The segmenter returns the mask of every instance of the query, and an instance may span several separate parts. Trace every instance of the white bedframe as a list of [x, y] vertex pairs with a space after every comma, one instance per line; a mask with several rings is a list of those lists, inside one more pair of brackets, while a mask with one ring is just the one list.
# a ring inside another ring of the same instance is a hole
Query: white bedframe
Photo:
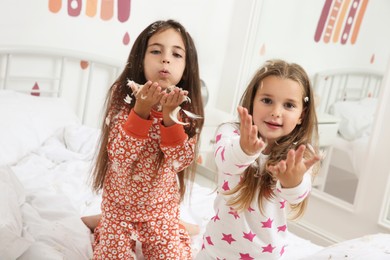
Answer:
[[318, 104], [317, 111], [320, 113], [330, 113], [331, 106], [336, 102], [341, 101], [353, 101], [360, 100], [367, 97], [378, 97], [380, 93], [381, 84], [383, 76], [383, 73], [378, 71], [348, 68], [349, 69], [330, 70], [322, 71], [315, 74], [313, 84], [316, 95], [320, 98]]
[[[27, 47], [18, 46], [14, 47], [0, 47], [0, 89], [12, 89], [20, 92], [29, 93], [42, 96], [61, 97], [65, 98], [72, 106], [75, 112], [84, 124], [94, 126], [99, 126], [96, 121], [99, 117], [106, 92], [123, 68], [124, 63], [115, 58], [63, 49], [53, 49], [34, 47]], [[36, 82], [39, 86], [39, 90], [33, 89]]]
[[[317, 100], [317, 112], [320, 114], [330, 114], [340, 119], [338, 123], [338, 134], [331, 142], [327, 155], [325, 170], [330, 170], [326, 174], [328, 180], [332, 181], [331, 172], [336, 173], [333, 188], [336, 195], [342, 188], [342, 182], [351, 179], [350, 184], [356, 188], [358, 178], [362, 164], [365, 160], [365, 153], [369, 140], [372, 124], [374, 120], [376, 106], [380, 95], [383, 73], [378, 71], [348, 68], [348, 69], [331, 70], [318, 72], [313, 79], [313, 84]], [[354, 198], [353, 191], [350, 194], [346, 193], [344, 200], [353, 203]], [[337, 184], [341, 186], [336, 188]]]

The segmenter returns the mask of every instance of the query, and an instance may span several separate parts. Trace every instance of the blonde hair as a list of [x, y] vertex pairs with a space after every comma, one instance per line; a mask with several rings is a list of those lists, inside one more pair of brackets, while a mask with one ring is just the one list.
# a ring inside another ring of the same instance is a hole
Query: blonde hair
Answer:
[[[238, 210], [247, 209], [258, 193], [258, 205], [263, 214], [263, 199], [271, 200], [275, 195], [273, 192], [277, 181], [267, 169], [269, 165], [274, 165], [281, 160], [285, 160], [289, 150], [296, 148], [303, 144], [312, 147], [314, 151], [310, 149], [305, 150], [304, 158], [308, 158], [314, 156], [314, 152], [318, 151], [318, 137], [317, 118], [314, 103], [314, 96], [310, 80], [304, 69], [297, 64], [276, 59], [267, 61], [255, 74], [243, 94], [240, 100], [240, 105], [248, 109], [249, 114], [253, 116], [254, 98], [258, 89], [265, 78], [271, 76], [275, 76], [284, 79], [289, 79], [299, 83], [303, 90], [302, 100], [303, 104], [303, 114], [301, 124], [296, 126], [294, 130], [289, 134], [280, 138], [276, 144], [271, 144], [271, 151], [265, 164], [261, 169], [258, 168], [260, 164], [256, 163], [250, 166], [246, 169], [240, 182], [236, 187], [224, 193], [228, 195], [234, 195], [229, 199], [228, 204]], [[307, 204], [307, 197], [301, 203], [291, 206], [293, 214], [292, 218], [297, 218], [303, 214]], [[314, 177], [318, 172], [319, 168], [317, 163], [312, 172]]]

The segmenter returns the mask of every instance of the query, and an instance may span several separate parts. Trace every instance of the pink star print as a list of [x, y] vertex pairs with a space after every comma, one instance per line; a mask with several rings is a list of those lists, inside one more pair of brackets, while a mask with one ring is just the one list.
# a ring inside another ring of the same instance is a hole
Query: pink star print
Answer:
[[280, 256], [282, 256], [284, 254], [285, 250], [285, 247], [287, 246], [283, 246], [280, 252]]
[[262, 246], [263, 250], [262, 252], [267, 252], [272, 253], [272, 251], [276, 248], [271, 246], [273, 245], [269, 244], [267, 246], [263, 247]]
[[222, 189], [225, 191], [230, 190], [228, 181], [224, 181], [223, 186], [222, 184]]
[[251, 206], [250, 208], [249, 206], [248, 211], [251, 212], [255, 211]]
[[207, 236], [206, 239], [208, 244], [210, 245], [214, 245], [212, 241], [210, 236]]
[[248, 164], [244, 164], [242, 165], [236, 164], [235, 166], [239, 168], [243, 168], [248, 166]]
[[216, 157], [220, 149], [222, 149], [221, 154], [221, 158], [223, 162], [225, 158], [224, 157], [224, 147], [223, 146], [219, 146], [216, 150], [214, 154], [215, 158]]
[[228, 213], [234, 216], [235, 219], [239, 218], [238, 212], [235, 210], [233, 209], [235, 208], [230, 207], [230, 211]]
[[212, 219], [215, 223], [217, 220], [220, 220], [219, 215], [218, 217], [219, 211], [219, 209], [217, 213], [213, 218], [212, 216], [211, 221]]
[[246, 254], [240, 253], [240, 259], [238, 260], [252, 260], [255, 259], [248, 254]]
[[247, 233], [243, 232], [244, 235], [243, 238], [247, 239], [252, 242], [253, 242], [253, 238], [257, 235], [255, 234], [250, 231], [251, 232]]
[[237, 135], [239, 134], [239, 131], [238, 130], [234, 130], [233, 133]]
[[287, 226], [286, 225], [282, 225], [282, 226], [277, 227], [278, 231], [279, 233], [279, 231], [284, 232], [286, 231]]
[[224, 157], [225, 150], [224, 146], [221, 152], [221, 160], [224, 161], [225, 161], [225, 155]]
[[230, 244], [235, 241], [236, 241], [232, 236], [231, 234], [226, 234], [222, 233], [223, 237], [221, 240], [225, 240], [226, 242]]
[[220, 134], [219, 133], [216, 137], [216, 142], [217, 144], [220, 140], [222, 135]]
[[272, 221], [269, 217], [268, 220], [264, 222], [260, 222], [264, 225], [261, 227], [266, 228], [271, 228], [272, 226], [273, 219]]
[[283, 209], [281, 208], [285, 208], [285, 206], [286, 200], [278, 202], [281, 204], [280, 208]]

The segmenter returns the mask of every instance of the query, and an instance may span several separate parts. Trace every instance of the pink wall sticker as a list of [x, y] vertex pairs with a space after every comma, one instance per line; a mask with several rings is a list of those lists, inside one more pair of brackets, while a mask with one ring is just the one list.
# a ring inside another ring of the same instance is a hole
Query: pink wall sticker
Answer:
[[332, 3], [333, 0], [326, 0], [319, 19], [316, 30], [314, 38], [316, 42], [320, 41], [322, 34], [323, 31], [326, 23], [327, 17], [329, 13]]
[[124, 45], [128, 45], [130, 41], [130, 37], [128, 32], [127, 31], [123, 37], [123, 43]]
[[69, 16], [73, 16], [75, 17], [79, 16], [80, 12], [81, 12], [82, 2], [81, 0], [68, 0], [68, 12]]
[[36, 81], [32, 88], [32, 90], [30, 94], [34, 96], [40, 96], [40, 90], [39, 86], [37, 82]]
[[121, 22], [125, 22], [129, 19], [130, 13], [131, 0], [118, 0], [118, 6], [117, 4], [118, 10], [117, 9], [118, 16], [118, 20]]

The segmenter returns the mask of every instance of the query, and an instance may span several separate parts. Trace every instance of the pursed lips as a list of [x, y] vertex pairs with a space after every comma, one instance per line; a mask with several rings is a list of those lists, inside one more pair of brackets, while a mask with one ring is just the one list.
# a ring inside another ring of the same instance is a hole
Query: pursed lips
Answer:
[[164, 75], [169, 75], [170, 74], [168, 70], [167, 69], [163, 69], [159, 71], [159, 74]]

